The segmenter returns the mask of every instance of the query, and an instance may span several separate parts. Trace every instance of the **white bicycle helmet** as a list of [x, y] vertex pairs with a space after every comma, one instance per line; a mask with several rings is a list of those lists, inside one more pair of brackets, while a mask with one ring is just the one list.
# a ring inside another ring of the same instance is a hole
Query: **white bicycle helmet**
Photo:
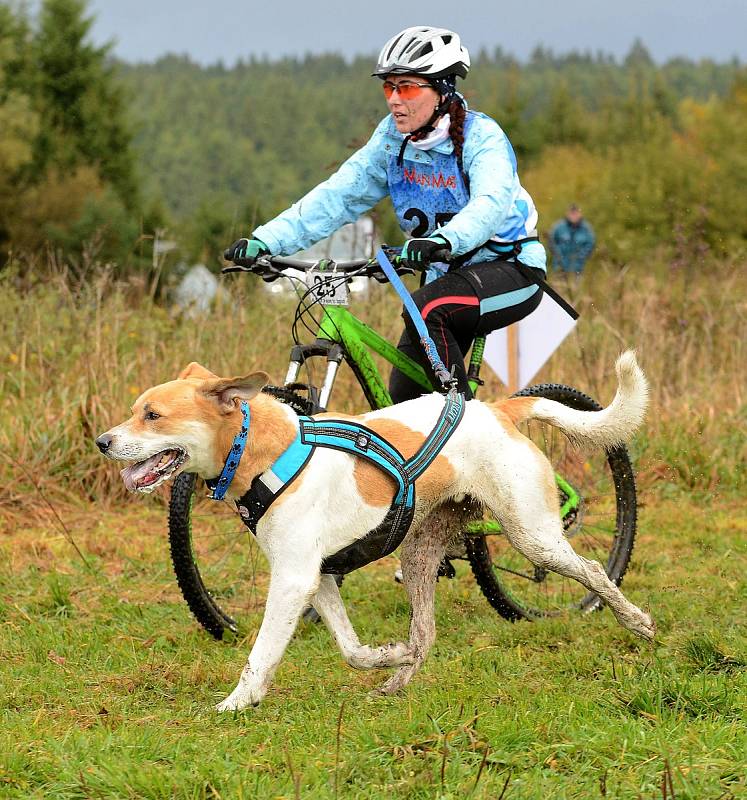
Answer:
[[416, 26], [405, 29], [390, 39], [381, 50], [373, 76], [382, 77], [391, 74], [416, 74], [433, 78], [439, 78], [449, 75], [456, 75], [465, 79], [470, 67], [470, 59], [467, 49], [462, 46], [458, 34], [445, 29], [423, 26]]

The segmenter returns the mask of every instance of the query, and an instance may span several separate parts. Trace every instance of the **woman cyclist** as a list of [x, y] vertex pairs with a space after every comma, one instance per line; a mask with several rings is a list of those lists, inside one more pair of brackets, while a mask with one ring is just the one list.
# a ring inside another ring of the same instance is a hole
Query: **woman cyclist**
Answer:
[[[431, 27], [410, 27], [389, 40], [382, 49], [373, 76], [381, 79], [390, 113], [379, 124], [367, 144], [350, 157], [336, 173], [274, 219], [256, 229], [250, 238], [240, 239], [224, 252], [226, 260], [247, 266], [263, 254], [290, 255], [312, 245], [358, 217], [389, 194], [402, 230], [409, 236], [402, 249], [402, 263], [425, 271], [424, 284], [413, 296], [443, 362], [456, 376], [459, 390], [470, 396], [463, 358], [474, 338], [522, 319], [538, 306], [542, 292], [538, 282], [545, 277], [546, 253], [536, 234], [537, 214], [531, 198], [519, 183], [514, 150], [498, 123], [483, 114], [468, 109], [465, 100], [456, 90], [456, 80], [468, 76], [470, 57], [455, 32]], [[405, 313], [405, 327], [398, 348], [430, 369], [413, 323]], [[389, 382], [394, 403], [417, 397], [423, 389], [395, 369]], [[451, 252], [450, 264], [442, 263], [444, 249]]]

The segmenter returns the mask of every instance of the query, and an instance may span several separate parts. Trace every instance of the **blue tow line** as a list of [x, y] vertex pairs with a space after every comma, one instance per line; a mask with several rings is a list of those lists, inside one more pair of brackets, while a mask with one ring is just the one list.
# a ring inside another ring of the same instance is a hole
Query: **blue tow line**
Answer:
[[441, 382], [444, 388], [455, 389], [456, 381], [439, 357], [435, 344], [429, 334], [424, 321], [412, 297], [381, 247], [376, 254], [377, 261], [400, 297], [420, 336], [420, 342], [435, 373]]

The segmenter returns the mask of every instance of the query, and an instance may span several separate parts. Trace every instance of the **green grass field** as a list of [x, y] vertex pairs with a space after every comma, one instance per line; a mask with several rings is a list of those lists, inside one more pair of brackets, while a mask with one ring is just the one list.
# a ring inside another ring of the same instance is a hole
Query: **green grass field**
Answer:
[[[61, 275], [27, 286], [11, 274], [0, 281], [0, 583], [0, 798], [509, 798], [689, 798], [707, 800], [747, 797], [747, 658], [745, 569], [747, 512], [739, 494], [747, 458], [747, 407], [744, 402], [745, 275], [743, 262], [684, 272], [657, 265], [629, 273], [602, 263], [576, 298], [584, 321], [536, 378], [574, 384], [606, 404], [614, 393], [613, 360], [627, 346], [636, 346], [652, 387], [652, 404], [645, 425], [631, 444], [642, 502], [639, 538], [623, 588], [632, 601], [651, 610], [660, 627], [656, 646], [645, 645], [620, 628], [607, 611], [585, 618], [510, 625], [490, 610], [463, 564], [458, 579], [438, 584], [438, 639], [432, 656], [401, 697], [370, 696], [385, 674], [357, 672], [344, 665], [323, 626], [302, 625], [261, 708], [235, 716], [215, 714], [212, 706], [234, 688], [259, 623], [266, 575], [259, 575], [247, 640], [228, 645], [214, 642], [192, 620], [178, 592], [169, 562], [163, 497], [127, 497], [114, 465], [100, 457], [91, 440], [121, 419], [143, 388], [171, 378], [194, 358], [224, 375], [266, 368], [278, 382], [286, 372], [292, 302], [271, 302], [256, 284], [234, 281], [231, 298], [208, 319], [192, 320], [151, 301], [137, 284], [116, 283], [109, 271], [78, 287]], [[379, 643], [405, 636], [409, 610], [390, 558], [349, 577], [342, 591], [362, 640]], [[392, 339], [399, 334], [399, 304], [383, 286], [354, 310]], [[361, 411], [360, 391], [346, 370], [335, 390], [335, 410]], [[487, 369], [484, 396], [497, 397], [502, 391]]]
[[[233, 688], [252, 642], [217, 644], [198, 628], [181, 600], [168, 561], [164, 508], [158, 498], [125, 503], [121, 511], [76, 505], [59, 514], [89, 563], [86, 568], [55, 517], [4, 515], [0, 535], [0, 715], [0, 796], [6, 798], [511, 798], [747, 798], [747, 694], [745, 513], [736, 500], [692, 504], [684, 494], [642, 509], [639, 539], [624, 589], [633, 601], [651, 610], [660, 625], [656, 646], [645, 645], [620, 628], [607, 611], [588, 617], [509, 625], [490, 610], [466, 569], [438, 586], [438, 640], [423, 670], [401, 696], [386, 698], [370, 695], [385, 674], [353, 671], [342, 662], [324, 626], [303, 624], [289, 648], [267, 699], [260, 708], [236, 715], [217, 715], [212, 706]], [[389, 559], [350, 576], [342, 590], [362, 640], [381, 642], [403, 637], [409, 620], [403, 590], [391, 580], [394, 562]]]

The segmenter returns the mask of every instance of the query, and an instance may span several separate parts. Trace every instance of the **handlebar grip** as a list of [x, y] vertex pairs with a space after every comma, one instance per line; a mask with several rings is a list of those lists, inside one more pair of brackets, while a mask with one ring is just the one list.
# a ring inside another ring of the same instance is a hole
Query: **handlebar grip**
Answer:
[[449, 248], [444, 248], [434, 252], [430, 260], [433, 262], [441, 262], [450, 263], [453, 258], [453, 254]]

